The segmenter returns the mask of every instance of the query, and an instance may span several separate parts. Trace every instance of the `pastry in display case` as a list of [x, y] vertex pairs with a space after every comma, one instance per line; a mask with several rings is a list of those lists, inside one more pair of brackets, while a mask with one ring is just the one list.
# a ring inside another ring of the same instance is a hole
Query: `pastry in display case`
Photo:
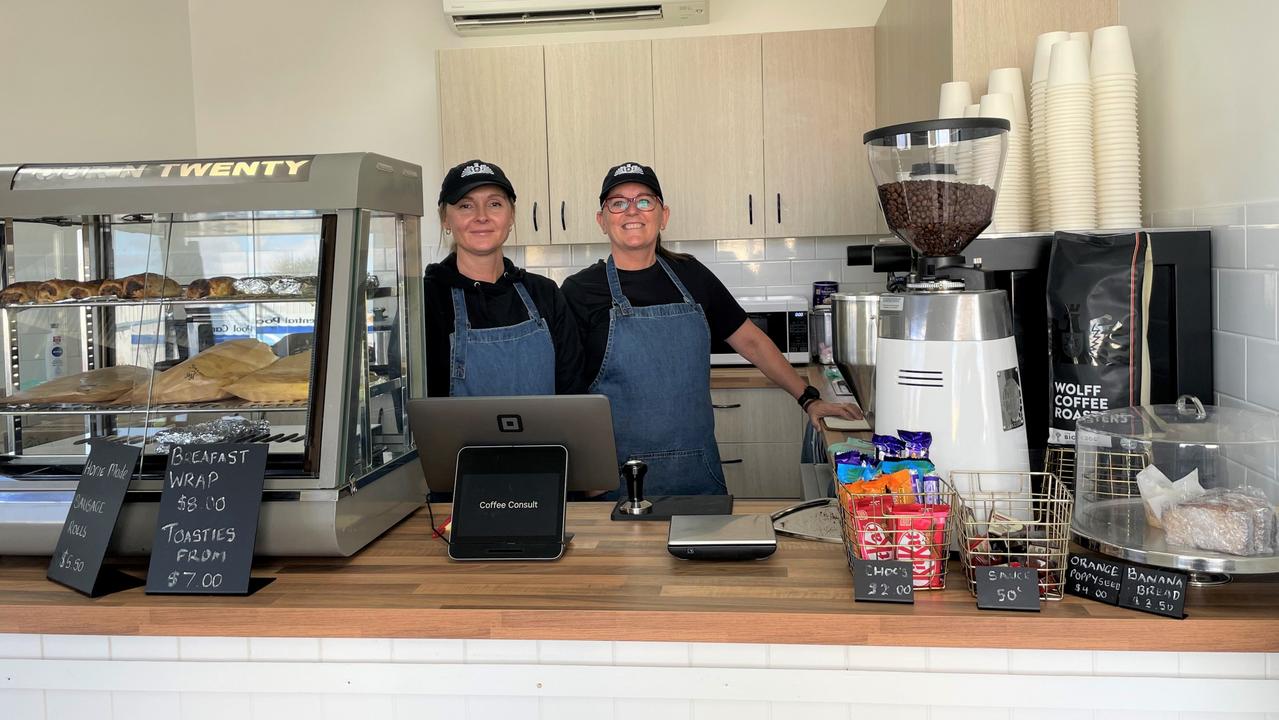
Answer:
[[422, 187], [419, 167], [374, 154], [343, 154], [96, 164], [0, 166], [0, 336], [11, 357], [0, 396], [0, 553], [47, 554], [52, 550], [92, 442], [128, 443], [142, 450], [113, 542], [114, 552], [148, 552], [168, 453], [175, 444], [253, 441], [268, 446], [267, 474], [257, 545], [258, 554], [350, 555], [417, 507], [426, 492], [408, 428], [407, 399], [425, 395], [422, 326], [407, 320], [420, 316]]

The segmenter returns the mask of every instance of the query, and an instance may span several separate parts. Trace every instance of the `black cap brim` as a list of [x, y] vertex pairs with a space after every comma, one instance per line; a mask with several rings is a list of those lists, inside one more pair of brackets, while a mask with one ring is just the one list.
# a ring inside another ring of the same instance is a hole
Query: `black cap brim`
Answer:
[[664, 202], [661, 189], [646, 176], [632, 176], [625, 175], [621, 176], [610, 176], [609, 181], [604, 184], [599, 197], [599, 201], [602, 205], [610, 192], [613, 188], [623, 184], [632, 183], [641, 184], [653, 191], [660, 201]]
[[439, 205], [448, 204], [455, 204], [465, 197], [468, 193], [477, 188], [488, 185], [492, 185], [501, 188], [513, 203], [516, 199], [516, 194], [512, 186], [490, 177], [487, 177], [478, 181], [461, 185], [459, 188], [455, 189], [451, 196], [445, 196], [442, 192], [439, 199]]

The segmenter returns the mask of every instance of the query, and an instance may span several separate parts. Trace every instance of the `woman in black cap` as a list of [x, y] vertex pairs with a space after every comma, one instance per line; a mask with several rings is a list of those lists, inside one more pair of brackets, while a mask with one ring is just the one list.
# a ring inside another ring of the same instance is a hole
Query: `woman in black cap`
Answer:
[[488, 161], [470, 160], [447, 171], [439, 196], [439, 214], [444, 235], [452, 240], [452, 252], [440, 262], [428, 266], [425, 272], [424, 296], [427, 355], [427, 390], [429, 396], [532, 395], [574, 392], [579, 384], [582, 357], [578, 330], [562, 295], [553, 280], [521, 270], [503, 256], [502, 247], [514, 227], [516, 191], [499, 166]]
[[800, 402], [814, 424], [822, 416], [860, 417], [852, 406], [821, 402], [819, 392], [802, 380], [770, 339], [754, 324], [718, 278], [693, 257], [668, 251], [661, 246], [660, 233], [669, 219], [670, 208], [664, 205], [660, 184], [652, 168], [633, 162], [611, 168], [604, 178], [597, 221], [611, 243], [611, 256], [567, 278], [562, 291], [578, 321], [584, 348], [584, 378], [591, 392], [610, 397], [619, 464], [630, 458], [644, 460], [648, 466], [644, 489], [647, 495], [721, 494], [727, 492], [714, 435], [714, 419], [709, 390], [711, 337], [724, 341]]

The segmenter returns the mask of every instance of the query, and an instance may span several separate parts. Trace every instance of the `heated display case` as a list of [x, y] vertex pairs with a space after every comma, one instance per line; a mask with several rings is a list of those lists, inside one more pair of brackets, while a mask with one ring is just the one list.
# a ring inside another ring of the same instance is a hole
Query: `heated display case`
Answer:
[[132, 444], [142, 451], [112, 544], [116, 553], [148, 552], [168, 451], [172, 444], [227, 441], [265, 443], [269, 457], [257, 547], [258, 554], [350, 555], [418, 506], [426, 492], [408, 428], [406, 400], [425, 395], [421, 314], [421, 168], [380, 155], [342, 154], [81, 165], [0, 166], [0, 340], [9, 351], [0, 404], [0, 553], [51, 553], [92, 440]]

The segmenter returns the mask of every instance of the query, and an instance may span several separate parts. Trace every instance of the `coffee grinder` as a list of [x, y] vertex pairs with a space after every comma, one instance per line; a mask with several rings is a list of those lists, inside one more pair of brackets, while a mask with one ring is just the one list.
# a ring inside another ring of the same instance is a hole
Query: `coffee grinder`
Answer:
[[[863, 135], [880, 203], [890, 230], [913, 250], [910, 272], [903, 291], [884, 293], [880, 298], [876, 371], [874, 428], [879, 434], [895, 434], [900, 430], [930, 431], [933, 436], [931, 457], [941, 477], [949, 479], [952, 470], [1027, 471], [1029, 466], [1019, 367], [1008, 297], [1003, 290], [986, 289], [986, 275], [977, 263], [967, 263], [961, 253], [990, 223], [1007, 146], [1008, 121], [994, 118], [960, 118], [922, 121], [879, 128]], [[983, 485], [982, 491], [1002, 489]]]

